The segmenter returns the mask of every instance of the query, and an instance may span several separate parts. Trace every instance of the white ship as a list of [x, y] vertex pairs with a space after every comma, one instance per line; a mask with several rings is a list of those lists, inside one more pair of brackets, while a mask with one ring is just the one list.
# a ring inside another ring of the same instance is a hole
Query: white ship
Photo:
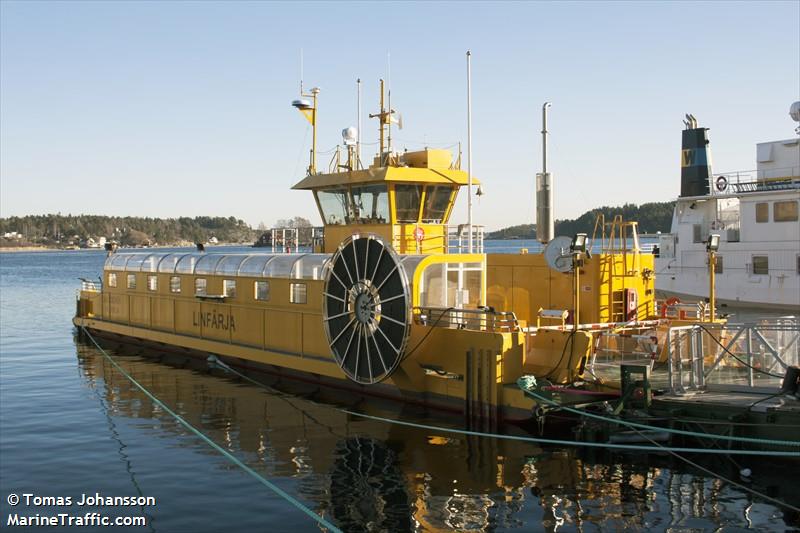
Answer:
[[[696, 300], [709, 296], [709, 274], [706, 244], [709, 235], [719, 234], [720, 240], [715, 269], [717, 305], [767, 308], [800, 312], [800, 142], [799, 138], [760, 143], [756, 145], [757, 170], [752, 171], [712, 174], [707, 129], [698, 127], [695, 117], [687, 115], [682, 145], [681, 194], [676, 202], [670, 234], [660, 234], [656, 262], [656, 288], [661, 295]], [[800, 122], [800, 101], [791, 105], [790, 114], [794, 120]]]

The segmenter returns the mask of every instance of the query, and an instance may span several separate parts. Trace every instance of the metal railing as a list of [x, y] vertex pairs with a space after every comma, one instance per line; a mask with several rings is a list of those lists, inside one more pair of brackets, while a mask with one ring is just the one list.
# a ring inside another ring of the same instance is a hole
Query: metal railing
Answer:
[[102, 286], [101, 281], [97, 280], [89, 280], [84, 278], [80, 278], [81, 283], [80, 290], [87, 292], [101, 292]]
[[466, 309], [431, 307], [414, 307], [412, 311], [413, 319], [416, 324], [427, 326], [478, 331], [507, 332], [519, 331], [519, 324], [514, 312], [500, 312], [487, 309]]
[[324, 227], [275, 227], [263, 232], [254, 247], [269, 248], [272, 253], [298, 253], [301, 246], [311, 246], [313, 250], [317, 248], [321, 249], [324, 241]]
[[697, 324], [670, 328], [666, 338], [668, 382], [669, 390], [675, 394], [704, 390], [724, 390], [728, 391], [760, 389], [773, 392], [780, 384], [787, 368], [800, 363], [800, 317], [784, 317], [752, 323], [732, 324]]
[[[469, 253], [469, 229], [467, 224], [460, 224], [458, 225], [446, 225], [447, 245], [447, 253]], [[473, 253], [484, 253], [484, 241], [485, 229], [483, 225], [473, 225], [472, 228]]]
[[[751, 170], [717, 173], [712, 175], [712, 186], [715, 192], [736, 194], [746, 192], [792, 189], [800, 188], [800, 167], [793, 166], [773, 169]], [[725, 178], [726, 188], [720, 191], [716, 184], [719, 178]]]

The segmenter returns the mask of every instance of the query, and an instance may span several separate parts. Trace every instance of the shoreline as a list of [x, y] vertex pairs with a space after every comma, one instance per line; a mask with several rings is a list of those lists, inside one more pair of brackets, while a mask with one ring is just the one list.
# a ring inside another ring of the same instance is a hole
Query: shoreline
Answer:
[[[105, 252], [105, 248], [63, 248], [36, 246], [22, 246], [18, 247], [0, 247], [0, 254], [5, 253], [18, 253], [31, 252], [35, 253], [44, 252], [69, 252], [92, 251]], [[153, 246], [140, 248], [130, 247], [120, 247], [119, 250], [124, 250], [128, 251], [133, 250], [155, 250], [171, 248], [194, 248], [195, 244], [179, 244]], [[206, 248], [229, 247], [245, 247], [252, 246], [252, 243], [219, 243], [214, 245], [207, 245]]]

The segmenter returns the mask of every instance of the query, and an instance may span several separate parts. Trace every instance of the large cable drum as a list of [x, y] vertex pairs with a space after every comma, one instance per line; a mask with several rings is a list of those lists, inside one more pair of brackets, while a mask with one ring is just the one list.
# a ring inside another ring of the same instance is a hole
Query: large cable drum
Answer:
[[364, 384], [378, 383], [392, 374], [402, 360], [410, 331], [410, 290], [406, 271], [401, 264], [402, 259], [376, 235], [353, 235], [342, 242], [327, 268], [323, 298], [323, 310], [324, 328], [333, 356], [345, 374], [353, 381]]

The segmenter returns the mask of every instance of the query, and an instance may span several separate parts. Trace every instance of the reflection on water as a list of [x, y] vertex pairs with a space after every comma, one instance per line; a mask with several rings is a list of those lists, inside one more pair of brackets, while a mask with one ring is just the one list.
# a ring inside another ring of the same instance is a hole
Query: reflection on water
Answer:
[[[192, 424], [266, 477], [296, 479], [295, 492], [309, 507], [347, 531], [493, 531], [514, 529], [555, 531], [613, 529], [715, 528], [720, 526], [780, 528], [798, 520], [770, 504], [754, 503], [751, 496], [718, 480], [685, 471], [665, 457], [594, 455], [573, 449], [539, 448], [533, 444], [435, 432], [363, 419], [346, 414], [336, 406], [357, 403], [359, 409], [391, 418], [419, 419], [420, 415], [399, 406], [380, 406], [350, 397], [337, 402], [335, 393], [308, 389], [270, 376], [258, 376], [267, 385], [293, 394], [260, 388], [206, 368], [200, 362], [174, 359], [157, 361], [130, 353], [130, 348], [112, 345], [107, 348], [126, 371]], [[192, 437], [111, 366], [95, 347], [77, 343], [78, 362], [84, 380], [102, 393], [102, 408], [109, 413], [109, 431], [114, 434], [113, 417], [125, 417], [147, 422], [141, 426], [151, 438], [173, 435]], [[201, 458], [214, 453], [198, 440], [185, 450]], [[137, 477], [120, 441], [120, 455], [135, 487]], [[715, 470], [732, 477], [734, 465], [716, 459]], [[323, 398], [326, 393], [333, 403], [321, 403], [307, 398]], [[445, 424], [454, 422], [427, 419], [425, 423]]]

